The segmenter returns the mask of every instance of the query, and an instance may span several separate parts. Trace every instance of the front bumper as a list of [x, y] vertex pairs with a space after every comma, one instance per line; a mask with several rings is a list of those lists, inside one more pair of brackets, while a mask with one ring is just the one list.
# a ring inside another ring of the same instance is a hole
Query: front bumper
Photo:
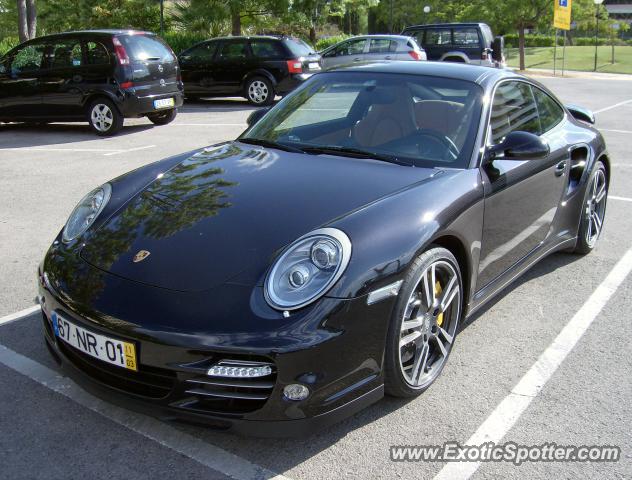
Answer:
[[[246, 333], [224, 336], [201, 333], [194, 335], [155, 327], [143, 328], [126, 318], [126, 310], [108, 301], [108, 286], [100, 291], [99, 305], [110, 304], [113, 311], [96, 311], [81, 307], [70, 299], [68, 291], [57, 291], [45, 276], [40, 275], [40, 299], [42, 303], [44, 333], [47, 345], [53, 356], [72, 379], [94, 394], [137, 411], [165, 419], [181, 419], [254, 436], [303, 436], [341, 420], [375, 402], [383, 396], [382, 360], [385, 335], [393, 299], [368, 306], [365, 297], [350, 300], [324, 299], [306, 315], [296, 319], [297, 324], [283, 340], [279, 334], [250, 336]], [[109, 365], [82, 353], [55, 337], [50, 318], [54, 311], [89, 330], [136, 344], [139, 368], [137, 373]], [[208, 368], [219, 361], [226, 360], [265, 362], [273, 365], [273, 375], [260, 379], [270, 385], [253, 387], [236, 381], [229, 387], [204, 384]], [[117, 292], [123, 284], [127, 295], [115, 299], [119, 304], [146, 296], [148, 289], [158, 295], [168, 295], [165, 291], [100, 273], [102, 281], [115, 280]], [[310, 396], [302, 401], [289, 401], [283, 395], [283, 387], [293, 383], [301, 383], [310, 389]], [[236, 339], [227, 345], [226, 337]], [[318, 331], [310, 330], [315, 323]], [[234, 311], [235, 316], [246, 314]], [[255, 392], [257, 398], [249, 398]]]

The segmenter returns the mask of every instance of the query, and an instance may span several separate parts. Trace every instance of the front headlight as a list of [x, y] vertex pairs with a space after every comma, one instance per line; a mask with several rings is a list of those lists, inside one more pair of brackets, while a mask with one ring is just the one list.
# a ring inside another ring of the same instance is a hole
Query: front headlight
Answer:
[[340, 230], [333, 228], [322, 228], [314, 231], [300, 238], [288, 247], [276, 262], [266, 278], [265, 287], [265, 298], [273, 308], [285, 310], [294, 310], [305, 306], [319, 298], [339, 279], [344, 272], [349, 262], [351, 255], [351, 243], [347, 235]]
[[75, 239], [85, 232], [93, 223], [101, 212], [110, 199], [111, 193], [111, 185], [106, 183], [87, 194], [79, 203], [72, 212], [69, 217], [63, 230], [62, 237], [62, 241], [67, 243]]

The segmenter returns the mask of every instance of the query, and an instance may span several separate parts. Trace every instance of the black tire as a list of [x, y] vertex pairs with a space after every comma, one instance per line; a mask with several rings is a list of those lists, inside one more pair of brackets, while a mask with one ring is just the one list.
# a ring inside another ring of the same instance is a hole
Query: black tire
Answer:
[[[386, 340], [385, 357], [385, 390], [388, 395], [406, 398], [418, 396], [429, 387], [439, 376], [450, 354], [458, 329], [462, 314], [463, 296], [462, 278], [457, 260], [451, 252], [442, 247], [432, 246], [412, 263], [400, 289], [397, 302], [390, 322]], [[402, 347], [399, 343], [418, 331], [412, 328], [408, 330], [401, 330], [405, 315], [410, 324], [409, 309], [415, 321], [423, 317], [422, 324], [419, 328], [419, 342], [431, 349], [430, 353], [426, 352], [427, 361], [417, 361], [417, 357], [423, 359], [423, 347], [418, 346], [416, 340]], [[431, 297], [436, 298], [433, 306], [428, 309], [425, 294], [425, 280], [431, 281], [432, 265], [435, 265], [435, 286]], [[411, 378], [407, 378], [405, 372], [403, 348], [405, 353], [411, 346], [414, 351], [410, 359]], [[437, 313], [442, 295], [448, 296], [447, 307], [440, 315], [441, 321], [438, 321]], [[437, 344], [442, 338], [446, 340], [446, 354]], [[420, 305], [416, 307], [409, 303], [419, 294]], [[448, 287], [448, 291], [437, 291], [443, 281], [443, 288]], [[455, 279], [455, 284], [450, 288], [452, 275]], [[458, 286], [458, 291], [451, 296], [452, 290]], [[411, 379], [418, 378], [416, 384], [411, 383]], [[451, 337], [448, 345], [447, 336]]]
[[172, 109], [161, 112], [151, 113], [146, 116], [150, 121], [156, 125], [165, 125], [171, 122], [176, 118], [177, 114], [177, 109]]
[[[581, 207], [577, 243], [573, 253], [584, 255], [589, 253], [594, 249], [603, 229], [603, 223], [605, 219], [607, 200], [608, 179], [606, 169], [602, 161], [598, 161], [595, 165], [591, 173], [587, 183], [583, 202]], [[595, 194], [601, 191], [595, 192], [595, 188], [600, 189], [603, 184], [603, 198], [598, 202]], [[597, 216], [600, 222], [596, 236], [594, 231], [597, 221], [594, 216]]]
[[455, 63], [466, 63], [464, 59], [460, 57], [448, 57], [443, 60], [444, 62]]
[[271, 82], [267, 78], [260, 76], [255, 76], [250, 78], [246, 81], [244, 95], [251, 104], [259, 106], [266, 106], [272, 104], [276, 94]]
[[193, 95], [185, 94], [185, 99], [186, 101], [195, 102], [200, 100], [202, 98], [198, 95]]
[[93, 131], [100, 136], [110, 136], [119, 132], [123, 126], [124, 118], [112, 101], [105, 98], [98, 98], [90, 103], [87, 110], [87, 119]]

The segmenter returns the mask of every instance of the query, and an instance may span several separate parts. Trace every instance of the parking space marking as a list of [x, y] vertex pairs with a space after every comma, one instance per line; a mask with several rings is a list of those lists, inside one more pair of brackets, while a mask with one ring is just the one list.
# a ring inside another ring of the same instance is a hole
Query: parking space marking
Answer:
[[236, 126], [243, 127], [247, 126], [247, 123], [174, 123], [173, 126]]
[[20, 320], [27, 317], [32, 314], [40, 310], [40, 305], [35, 305], [26, 309], [1, 317], [0, 320], [0, 326], [14, 321]]
[[615, 200], [628, 202], [632, 202], [632, 198], [623, 197], [608, 195], [608, 199], [611, 200]]
[[148, 145], [146, 146], [136, 147], [123, 150], [120, 150], [103, 154], [106, 156], [110, 156], [119, 154], [132, 152], [155, 148], [155, 145]]
[[104, 149], [82, 148], [66, 148], [32, 147], [13, 147], [9, 148], [4, 148], [0, 149], [0, 151], [30, 151], [53, 152], [76, 152], [97, 153], [114, 152], [118, 152], [122, 150], [118, 149]]
[[612, 129], [608, 129], [600, 128], [599, 130], [601, 131], [613, 133], [630, 134], [632, 134], [632, 131], [622, 130]]
[[270, 471], [249, 461], [186, 433], [182, 432], [159, 420], [129, 411], [107, 403], [89, 394], [67, 378], [43, 365], [0, 344], [0, 363], [17, 372], [91, 410], [141, 435], [192, 459], [205, 466], [237, 480], [265, 479], [270, 480], [289, 480], [288, 478]]
[[[521, 379], [467, 441], [465, 445], [481, 445], [487, 442], [498, 443], [509, 431], [569, 354], [632, 270], [632, 248], [625, 254], [553, 341]], [[480, 462], [455, 462], [446, 464], [433, 480], [468, 480], [480, 467]]]
[[35, 147], [18, 147], [4, 148], [0, 149], [0, 152], [5, 151], [23, 151], [46, 152], [65, 152], [88, 153], [99, 153], [108, 156], [148, 149], [156, 147], [154, 145], [149, 145], [145, 146], [137, 147], [126, 149], [110, 149], [78, 148]]
[[602, 113], [619, 107], [622, 106], [632, 103], [632, 98], [631, 100], [623, 101], [613, 105], [597, 110], [596, 110], [592, 113], [597, 114]]

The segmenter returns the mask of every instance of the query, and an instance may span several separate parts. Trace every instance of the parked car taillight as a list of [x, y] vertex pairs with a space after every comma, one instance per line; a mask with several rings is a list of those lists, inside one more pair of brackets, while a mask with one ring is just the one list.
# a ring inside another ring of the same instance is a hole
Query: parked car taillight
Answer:
[[422, 60], [423, 58], [420, 52], [413, 50], [412, 50], [407, 53], [415, 60]]
[[292, 60], [288, 60], [287, 63], [289, 73], [302, 73], [302, 62], [298, 59], [294, 59]]
[[122, 44], [118, 38], [114, 37], [113, 42], [116, 54], [121, 65], [130, 65], [130, 60], [125, 48]]
[[133, 87], [134, 86], [133, 82], [129, 81], [128, 82], [124, 82], [120, 84], [121, 89], [128, 89]]

